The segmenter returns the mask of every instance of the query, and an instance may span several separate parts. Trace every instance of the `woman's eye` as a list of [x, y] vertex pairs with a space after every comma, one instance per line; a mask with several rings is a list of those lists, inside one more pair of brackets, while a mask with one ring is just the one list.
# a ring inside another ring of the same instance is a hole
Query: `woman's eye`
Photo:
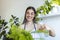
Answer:
[[25, 13], [28, 15], [34, 15], [34, 12], [28, 13], [30, 12]]
[[34, 15], [34, 12], [32, 12], [31, 15]]
[[29, 12], [25, 13], [28, 14], [29, 14]]

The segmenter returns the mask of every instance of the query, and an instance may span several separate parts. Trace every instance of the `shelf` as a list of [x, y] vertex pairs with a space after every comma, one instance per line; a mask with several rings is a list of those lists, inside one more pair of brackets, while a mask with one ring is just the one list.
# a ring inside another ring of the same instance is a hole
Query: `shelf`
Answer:
[[41, 14], [37, 17], [42, 18], [46, 18], [55, 17], [60, 16], [60, 6], [56, 5], [54, 5], [54, 8], [48, 13], [50, 14], [43, 15]]
[[46, 15], [39, 15], [40, 18], [44, 18], [53, 17], [60, 16], [60, 14], [48, 14]]

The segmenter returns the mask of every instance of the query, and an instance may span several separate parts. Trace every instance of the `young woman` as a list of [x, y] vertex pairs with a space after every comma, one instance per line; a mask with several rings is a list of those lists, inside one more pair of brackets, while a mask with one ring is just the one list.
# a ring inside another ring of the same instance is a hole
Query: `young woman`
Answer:
[[34, 7], [30, 6], [26, 9], [25, 14], [25, 15], [23, 23], [21, 26], [21, 28], [26, 30], [27, 31], [31, 31], [36, 30], [34, 31], [39, 30], [48, 30], [49, 31], [49, 35], [53, 37], [55, 36], [55, 33], [53, 29], [44, 24], [43, 25], [36, 23], [35, 18], [36, 18], [35, 14], [36, 16], [36, 11]]

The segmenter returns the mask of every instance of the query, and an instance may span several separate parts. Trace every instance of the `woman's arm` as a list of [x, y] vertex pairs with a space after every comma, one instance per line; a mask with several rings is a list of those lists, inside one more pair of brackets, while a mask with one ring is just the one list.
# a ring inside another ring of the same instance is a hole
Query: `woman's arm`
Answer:
[[49, 31], [49, 35], [53, 37], [55, 37], [55, 33], [54, 29], [45, 24], [42, 26], [46, 27], [44, 28]]
[[49, 35], [53, 37], [55, 37], [55, 32], [52, 28], [45, 24], [42, 25], [41, 24], [39, 30], [48, 30], [49, 31]]

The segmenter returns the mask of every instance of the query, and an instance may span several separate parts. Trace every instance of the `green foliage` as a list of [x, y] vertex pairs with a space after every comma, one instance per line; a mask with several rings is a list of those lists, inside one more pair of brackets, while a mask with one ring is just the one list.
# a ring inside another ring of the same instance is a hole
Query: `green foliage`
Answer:
[[51, 0], [51, 3], [54, 4], [60, 5], [60, 0]]
[[[46, 0], [44, 4], [42, 6], [38, 7], [36, 13], [37, 11], [36, 17], [37, 17], [36, 20], [37, 21], [38, 21], [42, 18], [38, 18], [37, 16], [40, 14], [44, 15], [49, 14], [49, 13], [53, 8], [54, 6], [51, 5], [54, 4], [60, 5], [60, 0]], [[50, 1], [50, 2], [49, 3], [49, 1]]]
[[9, 27], [5, 25], [8, 23], [4, 21], [6, 20], [2, 19], [0, 21], [0, 38], [3, 37], [1, 36], [6, 34], [6, 30], [5, 29]]
[[47, 30], [37, 30], [31, 33], [47, 33], [48, 35], [49, 31]]
[[42, 19], [37, 17], [39, 14], [45, 15], [50, 13], [49, 12], [52, 10], [53, 6], [51, 4], [51, 2], [50, 2], [47, 0], [46, 0], [44, 4], [42, 6], [38, 7], [36, 12], [37, 12], [36, 16], [36, 21], [37, 21], [41, 20]]
[[20, 22], [19, 23], [19, 18], [15, 16], [11, 15], [11, 20], [10, 18], [9, 22], [11, 25], [16, 24], [14, 25], [19, 26]]
[[22, 29], [20, 29], [20, 25], [19, 18], [15, 16], [11, 15], [11, 19], [9, 20], [10, 26], [11, 27], [8, 33], [7, 35], [6, 33], [6, 40], [33, 40], [33, 39], [30, 33]]
[[10, 29], [8, 33], [7, 34], [5, 29], [9, 27], [7, 25], [6, 27], [7, 22], [4, 21], [6, 20], [0, 20], [0, 39], [2, 36], [2, 34], [4, 38], [2, 39], [7, 40], [33, 40], [32, 35], [28, 32], [24, 30], [19, 28], [20, 26], [20, 22], [18, 17], [11, 15], [11, 18], [8, 23], [10, 25], [9, 26]]
[[7, 22], [6, 23], [4, 19], [1, 19], [0, 22], [0, 28], [3, 24], [4, 26], [8, 23]]
[[53, 7], [52, 5], [51, 7], [51, 3], [47, 0], [46, 0], [44, 5], [41, 6], [37, 8], [37, 14], [41, 14], [45, 15], [49, 13]]
[[7, 37], [10, 39], [11, 38], [13, 40], [33, 40], [33, 39], [30, 33], [22, 29], [21, 29], [15, 25], [12, 25], [12, 26], [8, 34], [7, 33]]

